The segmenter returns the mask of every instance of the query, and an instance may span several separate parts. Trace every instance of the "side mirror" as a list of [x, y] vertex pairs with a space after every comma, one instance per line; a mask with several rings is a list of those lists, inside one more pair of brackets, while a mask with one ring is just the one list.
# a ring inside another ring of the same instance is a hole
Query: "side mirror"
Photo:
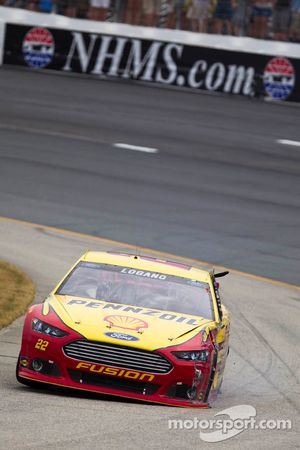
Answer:
[[214, 277], [217, 278], [223, 277], [229, 274], [229, 271], [226, 271], [222, 272], [214, 274]]
[[225, 271], [216, 274], [212, 274], [213, 283], [216, 299], [218, 308], [219, 316], [219, 317], [222, 322], [223, 314], [222, 309], [220, 296], [219, 293], [219, 284], [216, 280], [216, 278], [224, 277], [225, 276], [229, 274], [229, 271]]

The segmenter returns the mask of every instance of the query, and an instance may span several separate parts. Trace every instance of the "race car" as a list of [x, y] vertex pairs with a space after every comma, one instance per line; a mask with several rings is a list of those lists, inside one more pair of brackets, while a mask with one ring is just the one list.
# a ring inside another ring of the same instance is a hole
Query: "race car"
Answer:
[[83, 255], [42, 303], [31, 306], [25, 318], [21, 348], [16, 370], [17, 380], [23, 384], [36, 387], [46, 384], [184, 407], [207, 407], [216, 397], [222, 382], [225, 364], [228, 353], [230, 320], [228, 311], [221, 303], [217, 278], [229, 272], [216, 274], [181, 263], [157, 259], [149, 256], [111, 252], [89, 252]]

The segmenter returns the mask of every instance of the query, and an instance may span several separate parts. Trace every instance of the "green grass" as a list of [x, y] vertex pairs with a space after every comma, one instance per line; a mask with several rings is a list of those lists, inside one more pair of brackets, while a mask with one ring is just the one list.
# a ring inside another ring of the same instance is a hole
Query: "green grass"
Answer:
[[28, 306], [33, 300], [35, 293], [35, 288], [33, 283], [29, 277], [11, 264], [0, 260], [0, 329], [10, 324], [18, 317], [25, 313]]

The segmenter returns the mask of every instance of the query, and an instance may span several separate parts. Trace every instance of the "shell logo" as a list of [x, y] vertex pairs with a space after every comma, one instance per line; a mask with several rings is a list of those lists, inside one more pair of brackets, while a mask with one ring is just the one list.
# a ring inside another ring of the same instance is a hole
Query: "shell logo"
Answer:
[[122, 315], [109, 315], [104, 318], [104, 321], [108, 322], [110, 328], [113, 327], [137, 331], [144, 328], [148, 328], [148, 324], [144, 320], [134, 317]]

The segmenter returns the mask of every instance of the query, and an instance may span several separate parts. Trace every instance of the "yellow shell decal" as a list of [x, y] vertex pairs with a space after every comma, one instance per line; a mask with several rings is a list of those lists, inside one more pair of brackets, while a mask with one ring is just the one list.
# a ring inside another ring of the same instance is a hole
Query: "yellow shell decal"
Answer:
[[103, 321], [105, 321], [109, 324], [109, 328], [116, 327], [118, 328], [131, 330], [138, 331], [144, 328], [148, 328], [148, 324], [144, 320], [134, 317], [122, 315], [111, 315], [104, 317]]

